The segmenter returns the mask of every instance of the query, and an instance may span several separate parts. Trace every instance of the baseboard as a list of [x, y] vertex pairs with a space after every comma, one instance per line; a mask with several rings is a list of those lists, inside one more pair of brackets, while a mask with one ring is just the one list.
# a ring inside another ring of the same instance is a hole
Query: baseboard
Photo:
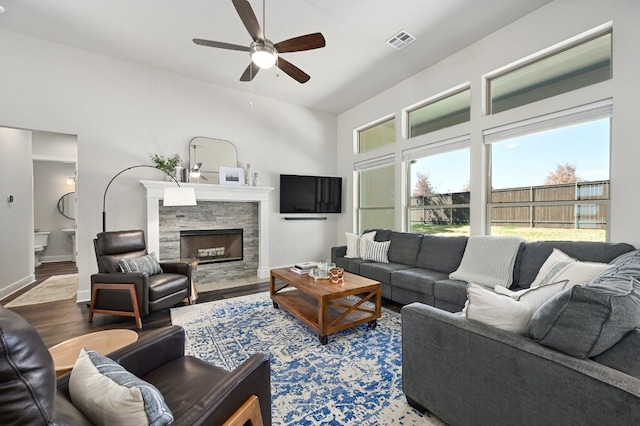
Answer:
[[77, 303], [85, 302], [89, 302], [91, 299], [91, 291], [89, 290], [84, 290], [82, 291], [78, 291], [77, 296]]
[[1, 300], [9, 296], [19, 290], [34, 282], [35, 282], [35, 273], [28, 276], [7, 286], [0, 290], [0, 300]]
[[47, 263], [60, 262], [73, 261], [73, 256], [71, 255], [56, 255], [54, 256], [42, 256], [40, 259], [41, 263]]

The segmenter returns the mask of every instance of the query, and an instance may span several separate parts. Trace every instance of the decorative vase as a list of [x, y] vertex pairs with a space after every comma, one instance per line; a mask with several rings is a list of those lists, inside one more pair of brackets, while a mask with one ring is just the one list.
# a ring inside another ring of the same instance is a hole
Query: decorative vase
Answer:
[[246, 186], [252, 186], [253, 184], [253, 177], [252, 173], [251, 164], [249, 163], [247, 163], [245, 171], [245, 182]]
[[175, 168], [175, 172], [174, 176], [178, 182], [182, 182], [183, 168], [182, 166], [176, 166]]

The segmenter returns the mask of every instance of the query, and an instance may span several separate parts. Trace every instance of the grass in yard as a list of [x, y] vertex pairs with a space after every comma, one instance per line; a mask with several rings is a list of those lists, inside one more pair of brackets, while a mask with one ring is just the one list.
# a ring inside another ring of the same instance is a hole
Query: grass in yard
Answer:
[[[491, 235], [519, 236], [523, 238], [527, 241], [542, 241], [557, 240], [580, 241], [605, 241], [606, 235], [606, 231], [602, 229], [569, 229], [547, 228], [512, 227], [510, 226], [494, 226], [491, 231]], [[412, 225], [411, 232], [436, 235], [469, 235], [470, 229], [469, 225], [432, 225], [416, 224]]]

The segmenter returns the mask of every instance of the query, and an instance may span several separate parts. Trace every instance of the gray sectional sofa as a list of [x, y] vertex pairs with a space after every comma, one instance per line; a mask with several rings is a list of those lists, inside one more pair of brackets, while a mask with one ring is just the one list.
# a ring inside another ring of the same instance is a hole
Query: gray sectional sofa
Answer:
[[451, 426], [550, 426], [614, 426], [640, 425], [640, 331], [634, 330], [610, 349], [592, 359], [579, 359], [542, 345], [527, 337], [497, 329], [468, 319], [458, 313], [450, 313], [418, 302], [402, 307], [402, 367], [403, 389], [409, 403], [420, 411], [428, 410]]
[[[406, 305], [402, 309], [402, 364], [403, 390], [409, 403], [422, 412], [429, 411], [452, 426], [549, 425], [640, 425], [640, 329], [633, 330], [607, 350], [591, 358], [580, 359], [539, 343], [530, 337], [501, 330], [469, 319], [460, 312], [466, 300], [467, 282], [449, 279], [448, 275], [460, 265], [467, 241], [467, 237], [447, 237], [425, 236], [378, 229], [375, 240], [391, 240], [388, 256], [390, 263], [378, 263], [344, 257], [346, 247], [333, 247], [331, 260], [348, 271], [382, 282], [384, 298]], [[640, 253], [630, 244], [616, 243], [551, 241], [522, 243], [515, 260], [512, 289], [529, 288], [542, 265], [555, 247], [578, 260], [608, 263], [624, 254], [633, 264], [626, 264], [627, 272], [621, 272], [620, 267], [607, 269], [609, 275], [621, 274], [626, 278], [640, 279]], [[573, 327], [575, 335], [587, 334], [583, 329]], [[631, 280], [637, 293], [638, 281]]]
[[[375, 241], [391, 241], [388, 254], [389, 263], [379, 263], [357, 258], [345, 258], [346, 246], [339, 246], [331, 248], [331, 261], [346, 271], [373, 279], [382, 283], [382, 297], [403, 305], [415, 302], [419, 302], [451, 312], [461, 311], [467, 298], [467, 282], [449, 279], [449, 274], [455, 271], [460, 264], [466, 247], [468, 236], [435, 236], [385, 230], [376, 230]], [[555, 247], [572, 257], [582, 261], [607, 263], [624, 253], [634, 250], [634, 246], [624, 243], [584, 242], [563, 241], [523, 242], [516, 257], [511, 288], [516, 290], [529, 287], [543, 264]]]

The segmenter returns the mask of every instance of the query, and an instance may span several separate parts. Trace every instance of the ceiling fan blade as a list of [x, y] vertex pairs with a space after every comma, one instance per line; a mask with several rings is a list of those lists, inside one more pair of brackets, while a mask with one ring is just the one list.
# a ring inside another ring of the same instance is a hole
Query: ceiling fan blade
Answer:
[[310, 76], [294, 65], [284, 59], [279, 57], [276, 63], [277, 67], [294, 79], [300, 83], [306, 83], [310, 78]]
[[278, 53], [282, 53], [302, 51], [310, 50], [325, 47], [325, 39], [321, 33], [313, 33], [289, 39], [278, 43], [274, 45]]
[[247, 82], [252, 80], [256, 75], [260, 69], [252, 60], [249, 65], [245, 70], [240, 79], [240, 81]]
[[259, 23], [251, 6], [247, 0], [232, 0], [237, 12], [246, 28], [254, 41], [264, 41], [264, 36]]
[[227, 49], [230, 50], [245, 51], [245, 52], [249, 51], [249, 47], [229, 43], [213, 41], [201, 39], [193, 39], [194, 43], [199, 45], [217, 48]]

